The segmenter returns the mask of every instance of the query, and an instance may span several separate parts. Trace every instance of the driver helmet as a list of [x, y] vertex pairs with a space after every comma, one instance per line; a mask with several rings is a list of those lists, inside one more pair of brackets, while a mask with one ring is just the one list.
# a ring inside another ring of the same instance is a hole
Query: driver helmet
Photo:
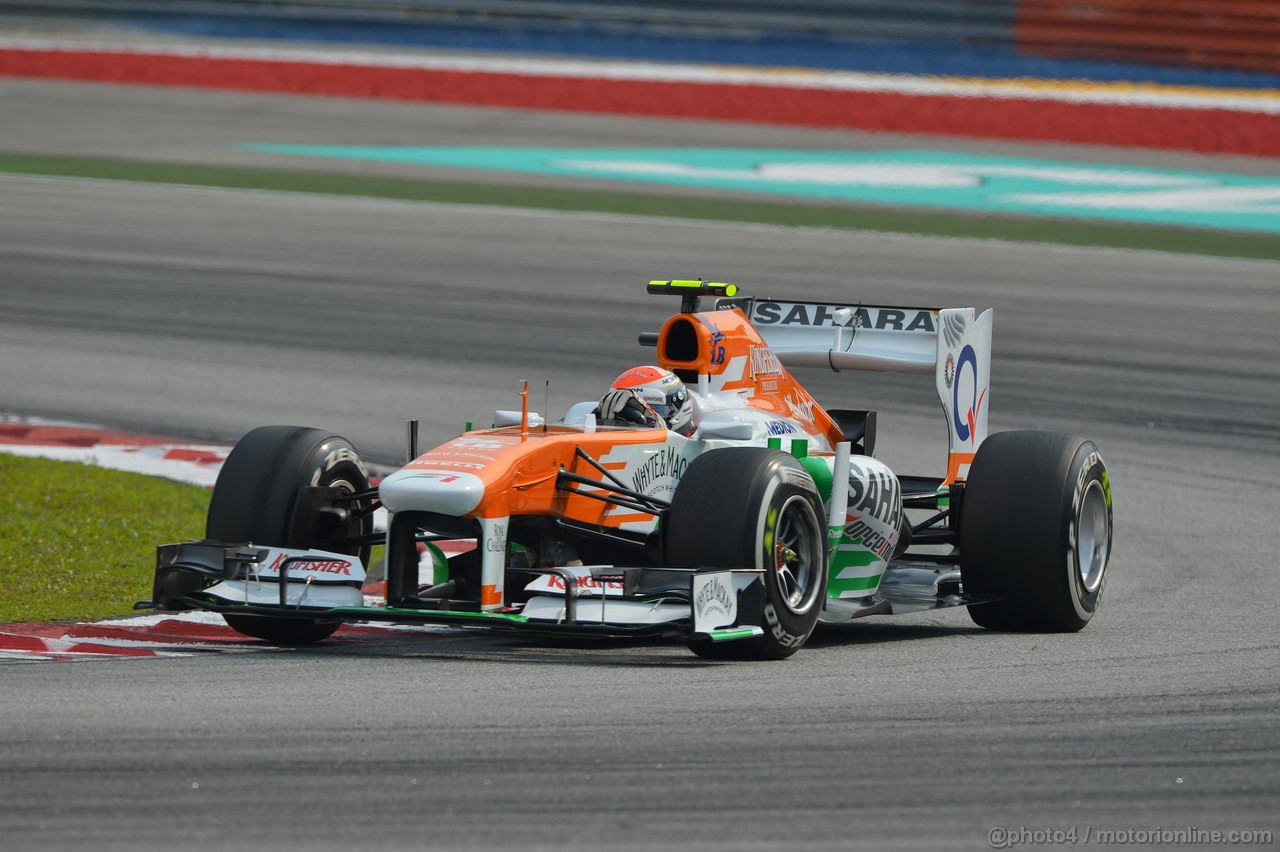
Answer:
[[653, 366], [639, 366], [623, 372], [610, 386], [614, 389], [629, 389], [643, 403], [650, 407], [665, 422], [666, 428], [685, 436], [693, 432], [693, 403], [689, 392], [680, 378], [668, 370]]

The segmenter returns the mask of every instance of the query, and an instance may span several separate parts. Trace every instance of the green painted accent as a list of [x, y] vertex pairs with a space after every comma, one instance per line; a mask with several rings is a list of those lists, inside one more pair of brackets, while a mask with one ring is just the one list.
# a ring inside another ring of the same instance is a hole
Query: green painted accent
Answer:
[[[848, 567], [864, 567], [873, 564], [879, 560], [876, 555], [867, 550], [850, 546], [846, 547], [843, 546], [833, 552], [833, 569], [838, 571]], [[844, 537], [841, 545], [851, 545], [861, 540]]]
[[802, 460], [808, 456], [808, 439], [803, 439], [793, 438], [790, 443], [791, 452], [794, 457]]
[[[864, 549], [851, 547], [839, 547], [832, 550], [828, 574], [827, 597], [838, 597], [842, 592], [874, 589], [878, 584], [883, 571], [867, 577], [839, 578], [840, 572], [846, 568], [860, 568], [870, 566], [880, 561], [874, 554]], [[853, 544], [853, 540], [842, 536], [841, 543], [845, 545]]]
[[800, 459], [801, 464], [811, 476], [819, 492], [821, 500], [824, 504], [830, 500], [832, 492], [832, 471], [824, 459], [813, 456], [806, 456]]
[[710, 631], [709, 635], [713, 642], [734, 640], [750, 638], [757, 633], [750, 628], [734, 628], [736, 629], [714, 630]]
[[765, 550], [768, 555], [773, 553], [775, 534], [779, 513], [777, 507], [771, 507], [767, 515], [764, 539]]
[[837, 580], [833, 579], [828, 582], [827, 597], [838, 597], [841, 592], [876, 589], [883, 574], [878, 574], [871, 577]]
[[843, 540], [843, 525], [828, 525], [827, 530], [827, 558], [828, 578], [834, 577], [838, 571], [835, 565], [839, 547]]
[[890, 232], [949, 237], [1008, 240], [1153, 250], [1180, 253], [1280, 260], [1280, 242], [1274, 236], [1221, 231], [988, 215], [978, 216], [877, 207], [709, 198], [682, 198], [668, 194], [499, 185], [344, 174], [16, 153], [0, 153], [0, 172], [232, 188], [343, 195], [423, 201], [652, 216]]
[[1109, 481], [1109, 471], [1104, 469], [1101, 474], [1101, 481], [1103, 486], [1106, 503], [1109, 509], [1112, 509], [1112, 493]]
[[445, 582], [450, 579], [450, 568], [448, 559], [442, 550], [431, 542], [425, 542], [426, 548], [431, 554], [433, 566], [432, 580], [433, 584], [439, 584]]

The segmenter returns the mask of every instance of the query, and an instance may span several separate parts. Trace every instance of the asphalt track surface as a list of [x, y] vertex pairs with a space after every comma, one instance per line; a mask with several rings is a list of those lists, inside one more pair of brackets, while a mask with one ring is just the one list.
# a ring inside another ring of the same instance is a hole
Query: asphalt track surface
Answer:
[[[1280, 645], [1275, 628], [1274, 520], [1280, 514], [1279, 263], [1005, 244], [0, 175], [0, 408], [228, 440], [261, 423], [292, 422], [331, 427], [383, 461], [400, 457], [404, 418], [421, 417], [426, 441], [516, 405], [516, 379], [550, 380], [550, 410], [597, 395], [623, 367], [648, 360], [634, 336], [657, 327], [671, 306], [642, 292], [648, 278], [697, 275], [738, 282], [750, 293], [944, 306], [970, 304], [996, 309], [992, 428], [1063, 428], [1096, 437], [1113, 473], [1117, 546], [1102, 612], [1080, 635], [1027, 636], [980, 631], [958, 610], [824, 630], [799, 655], [783, 663], [713, 664], [672, 646], [549, 642], [475, 631], [244, 656], [0, 666], [0, 838], [9, 849], [785, 849], [988, 848], [989, 829], [1275, 829], [1280, 786]], [[944, 459], [932, 390], [890, 377], [817, 374], [810, 383], [819, 398], [880, 409], [883, 457], [903, 472], [938, 472]], [[308, 114], [314, 104], [272, 97], [271, 106]]]

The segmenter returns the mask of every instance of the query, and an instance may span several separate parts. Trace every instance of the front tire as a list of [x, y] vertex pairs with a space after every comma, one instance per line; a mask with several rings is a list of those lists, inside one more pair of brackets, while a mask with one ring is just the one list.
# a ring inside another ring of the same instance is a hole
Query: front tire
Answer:
[[820, 613], [827, 580], [826, 538], [821, 499], [811, 477], [791, 455], [766, 448], [744, 447], [713, 450], [695, 459], [687, 468], [663, 522], [665, 527], [665, 563], [683, 567], [765, 568], [764, 637], [719, 643], [704, 639], [690, 643], [690, 649], [700, 656], [717, 659], [781, 659], [793, 655], [810, 637]]
[[[230, 542], [248, 542], [294, 548], [316, 548], [346, 553], [367, 562], [370, 548], [337, 544], [340, 539], [369, 534], [373, 525], [370, 517], [354, 510], [361, 507], [329, 507], [329, 511], [297, 512], [300, 490], [309, 486], [337, 488], [346, 493], [357, 493], [369, 489], [368, 473], [355, 448], [344, 438], [317, 429], [289, 426], [268, 426], [252, 430], [240, 440], [225, 461], [215, 485], [207, 517], [206, 538]], [[330, 637], [341, 625], [342, 621], [224, 614], [227, 624], [240, 633], [280, 644], [310, 644]]]
[[969, 606], [970, 617], [980, 626], [995, 629], [1040, 632], [1073, 632], [1081, 630], [1095, 614], [1101, 598], [1112, 548], [1112, 502], [1108, 471], [1094, 443], [1062, 433], [1019, 431], [994, 434], [981, 444], [965, 484], [960, 533], [960, 559], [965, 592], [999, 595], [1003, 600]]

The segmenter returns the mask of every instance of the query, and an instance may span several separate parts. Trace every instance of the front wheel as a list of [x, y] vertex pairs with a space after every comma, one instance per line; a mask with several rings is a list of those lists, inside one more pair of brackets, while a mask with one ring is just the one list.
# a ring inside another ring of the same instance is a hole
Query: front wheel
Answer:
[[689, 646], [699, 656], [720, 659], [781, 659], [791, 656], [807, 641], [820, 615], [826, 584], [826, 538], [821, 499], [812, 478], [794, 458], [782, 452], [764, 448], [742, 447], [709, 451], [691, 463], [676, 490], [671, 507], [664, 518], [666, 564], [687, 567], [764, 568], [764, 636], [720, 643], [700, 639]]
[[224, 620], [234, 630], [245, 635], [284, 645], [296, 645], [311, 644], [328, 638], [342, 625], [341, 621], [326, 621], [304, 618], [282, 618], [224, 613]]
[[965, 484], [960, 529], [961, 572], [966, 592], [998, 595], [1002, 600], [969, 606], [970, 615], [977, 625], [995, 629], [1043, 632], [1072, 632], [1081, 630], [1096, 613], [1104, 587], [1112, 546], [1112, 499], [1108, 469], [1094, 443], [1062, 433], [1017, 431], [994, 434], [981, 444]]
[[[252, 430], [239, 441], [225, 461], [215, 485], [207, 517], [206, 536], [211, 539], [298, 548], [317, 548], [356, 556], [367, 563], [370, 548], [346, 541], [372, 532], [372, 522], [363, 504], [338, 504], [299, 511], [298, 501], [304, 487], [334, 488], [349, 495], [369, 489], [368, 473], [355, 448], [344, 438], [314, 428], [286, 426], [268, 426]], [[326, 639], [340, 627], [341, 621], [226, 614], [227, 624], [240, 633], [282, 644], [308, 644]]]

